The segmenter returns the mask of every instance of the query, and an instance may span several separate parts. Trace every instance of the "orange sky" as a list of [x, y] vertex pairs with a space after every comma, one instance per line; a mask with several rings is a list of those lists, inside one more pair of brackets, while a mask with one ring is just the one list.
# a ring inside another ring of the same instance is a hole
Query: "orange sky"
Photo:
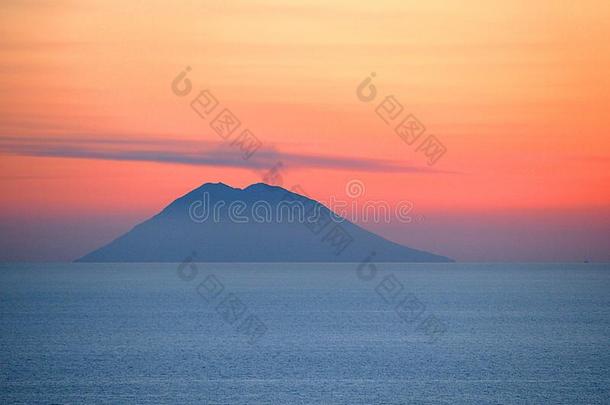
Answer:
[[[366, 184], [366, 197], [396, 202], [408, 198], [426, 218], [472, 217], [475, 212], [505, 218], [523, 213], [534, 227], [537, 212], [553, 213], [554, 222], [593, 215], [598, 249], [591, 255], [608, 261], [609, 242], [598, 243], [600, 234], [610, 237], [610, 145], [608, 108], [610, 104], [610, 4], [606, 1], [563, 2], [551, 1], [243, 1], [212, 2], [198, 1], [16, 1], [0, 2], [0, 208], [3, 218], [109, 217], [131, 215], [133, 222], [151, 216], [171, 200], [202, 183], [220, 181], [240, 187], [260, 180], [262, 170], [239, 166], [191, 165], [135, 160], [105, 160], [77, 154], [71, 141], [95, 140], [132, 141], [129, 145], [112, 144], [113, 151], [148, 149], [147, 139], [201, 142], [201, 152], [228, 146], [188, 105], [199, 90], [208, 89], [243, 122], [285, 165], [285, 187], [298, 183], [318, 199], [344, 195], [345, 183], [358, 178]], [[386, 95], [392, 95], [448, 148], [446, 153], [432, 168], [424, 155], [402, 141], [374, 112], [377, 105]], [[439, 235], [436, 250], [466, 260], [482, 259], [457, 243], [468, 228], [451, 225], [455, 236]], [[182, 99], [171, 91], [171, 81], [188, 65], [194, 92]], [[356, 88], [372, 71], [378, 96], [367, 104], [356, 98]], [[373, 170], [381, 161], [435, 172]], [[318, 159], [363, 161], [361, 167], [311, 163]], [[425, 249], [431, 242], [411, 235], [403, 240]], [[50, 154], [45, 138], [59, 139]], [[298, 155], [307, 163], [295, 164], [291, 157]], [[36, 156], [28, 149], [32, 144], [39, 148]], [[98, 151], [99, 142], [86, 149]], [[553, 252], [552, 240], [544, 251]], [[68, 149], [77, 157], [65, 157]]]

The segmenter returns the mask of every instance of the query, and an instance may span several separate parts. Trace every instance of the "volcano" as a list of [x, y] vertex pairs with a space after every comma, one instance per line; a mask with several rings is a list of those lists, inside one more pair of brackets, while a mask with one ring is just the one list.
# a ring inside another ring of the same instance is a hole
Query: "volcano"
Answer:
[[234, 188], [222, 183], [206, 183], [172, 202], [157, 215], [139, 224], [113, 241], [82, 257], [76, 262], [181, 262], [188, 256], [199, 262], [359, 262], [373, 254], [375, 262], [451, 262], [449, 258], [398, 244], [372, 233], [334, 213], [322, 204], [296, 192], [263, 183], [256, 183], [242, 189]]

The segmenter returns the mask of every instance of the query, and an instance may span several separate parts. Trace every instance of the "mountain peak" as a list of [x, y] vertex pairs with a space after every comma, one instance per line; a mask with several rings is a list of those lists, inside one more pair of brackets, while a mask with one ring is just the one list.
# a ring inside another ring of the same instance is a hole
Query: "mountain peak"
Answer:
[[256, 182], [258, 183], [254, 183], [246, 187], [244, 190], [260, 188], [269, 188], [274, 187], [266, 183], [262, 182]]
[[228, 189], [235, 190], [235, 188], [226, 184], [222, 182], [218, 182], [214, 183], [210, 182], [206, 182], [196, 189], [198, 190], [209, 189]]
[[270, 185], [266, 183], [262, 182], [257, 182], [259, 183], [253, 183], [242, 190], [247, 191], [288, 191], [283, 188], [279, 186]]

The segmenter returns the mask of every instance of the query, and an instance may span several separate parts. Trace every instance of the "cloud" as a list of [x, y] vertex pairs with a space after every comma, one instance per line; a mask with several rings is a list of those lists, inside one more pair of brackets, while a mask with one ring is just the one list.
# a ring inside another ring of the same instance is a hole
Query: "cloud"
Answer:
[[426, 174], [451, 173], [455, 172], [442, 171], [423, 166], [415, 166], [388, 160], [338, 156], [281, 152], [274, 148], [261, 147], [248, 159], [244, 159], [243, 151], [236, 145], [224, 144], [202, 141], [161, 138], [98, 138], [82, 137], [78, 139], [63, 137], [25, 137], [5, 136], [0, 138], [0, 153], [23, 156], [92, 159], [122, 161], [134, 161], [203, 166], [228, 167], [259, 170], [272, 168], [280, 161], [286, 169], [305, 168], [314, 168], [330, 170], [344, 170], [369, 172], [418, 173]]

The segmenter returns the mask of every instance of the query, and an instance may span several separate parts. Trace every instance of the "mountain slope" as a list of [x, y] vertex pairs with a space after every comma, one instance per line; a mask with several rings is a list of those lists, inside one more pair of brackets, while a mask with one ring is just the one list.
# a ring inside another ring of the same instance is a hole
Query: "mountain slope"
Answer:
[[158, 214], [106, 245], [76, 260], [80, 262], [179, 262], [195, 253], [194, 260], [204, 262], [360, 262], [374, 252], [374, 262], [446, 262], [451, 260], [445, 257], [399, 245], [365, 230], [349, 221], [340, 219], [320, 203], [282, 188], [261, 183], [254, 184], [244, 189], [233, 188], [221, 183], [207, 183], [176, 200]]

